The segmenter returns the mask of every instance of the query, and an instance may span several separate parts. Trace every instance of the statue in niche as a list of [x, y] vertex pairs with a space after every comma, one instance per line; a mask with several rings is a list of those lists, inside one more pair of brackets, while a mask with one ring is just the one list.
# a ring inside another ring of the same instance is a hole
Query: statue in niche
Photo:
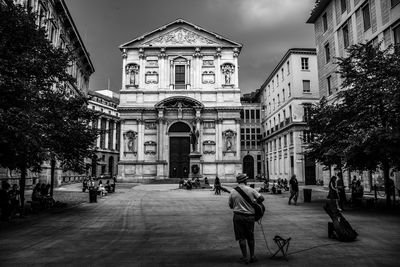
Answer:
[[232, 139], [231, 137], [227, 137], [226, 142], [226, 149], [227, 151], [231, 151], [232, 149]]
[[126, 72], [128, 76], [129, 84], [135, 86], [139, 85], [138, 84], [139, 66], [135, 64], [129, 64], [126, 68]]
[[124, 135], [125, 139], [124, 138], [125, 144], [125, 152], [136, 152], [135, 149], [136, 132], [130, 131]]
[[226, 85], [230, 85], [231, 83], [231, 78], [234, 71], [234, 66], [231, 64], [225, 64], [221, 66], [221, 69], [225, 79], [225, 83]]
[[193, 152], [197, 151], [197, 149], [198, 139], [200, 134], [198, 130], [197, 130], [195, 126], [193, 126], [193, 128], [191, 132], [190, 133], [190, 139], [192, 146], [192, 150]]

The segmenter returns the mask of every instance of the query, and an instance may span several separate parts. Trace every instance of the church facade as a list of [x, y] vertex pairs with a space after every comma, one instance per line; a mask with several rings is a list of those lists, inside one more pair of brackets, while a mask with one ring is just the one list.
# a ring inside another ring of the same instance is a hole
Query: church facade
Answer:
[[187, 178], [195, 177], [204, 178], [213, 178], [218, 177], [226, 181], [233, 181], [242, 168], [240, 154], [240, 114], [241, 108], [238, 69], [238, 58], [242, 45], [183, 20], [179, 19], [120, 46], [122, 57], [122, 87], [120, 91], [120, 103], [118, 109], [121, 121], [121, 139], [120, 160], [118, 166], [118, 177], [119, 181], [140, 182], [152, 179]]

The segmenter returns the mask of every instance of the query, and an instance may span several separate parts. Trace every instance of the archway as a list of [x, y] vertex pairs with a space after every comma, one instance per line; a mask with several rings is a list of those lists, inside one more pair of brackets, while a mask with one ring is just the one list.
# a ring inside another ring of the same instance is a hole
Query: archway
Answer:
[[170, 144], [169, 149], [170, 149], [169, 166], [169, 178], [188, 178], [190, 161], [189, 159], [190, 149], [190, 139], [189, 134], [191, 130], [190, 126], [183, 122], [175, 122], [169, 129]]
[[246, 173], [247, 175], [250, 179], [254, 179], [254, 158], [250, 155], [246, 155], [243, 159], [243, 173]]
[[114, 159], [111, 155], [109, 158], [108, 167], [109, 168], [108, 172], [110, 175], [111, 178], [114, 174], [113, 172], [114, 170]]

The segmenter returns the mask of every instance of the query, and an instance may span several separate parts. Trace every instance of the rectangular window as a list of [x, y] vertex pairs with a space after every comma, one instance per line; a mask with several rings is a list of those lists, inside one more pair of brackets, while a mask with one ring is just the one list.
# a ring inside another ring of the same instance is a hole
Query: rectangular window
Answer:
[[400, 25], [396, 26], [398, 27], [395, 27], [393, 31], [394, 35], [394, 44], [398, 46], [399, 44], [400, 46]]
[[330, 54], [330, 49], [329, 44], [328, 42], [325, 46], [325, 55], [326, 63], [330, 62], [331, 57]]
[[240, 113], [241, 115], [241, 119], [244, 120], [244, 111], [242, 109]]
[[346, 1], [348, 0], [341, 0], [341, 12], [344, 13], [347, 9], [347, 5]]
[[282, 81], [284, 81], [284, 70], [282, 67], [281, 71]]
[[288, 60], [286, 64], [287, 66], [287, 75], [291, 74], [290, 73], [290, 64]]
[[294, 141], [294, 139], [293, 132], [290, 132], [290, 145], [293, 145]]
[[323, 24], [323, 31], [326, 32], [328, 28], [327, 14], [326, 13], [322, 16]]
[[310, 92], [310, 80], [303, 80], [303, 92]]
[[285, 100], [285, 89], [283, 89], [282, 91], [283, 103]]
[[349, 45], [349, 36], [348, 25], [346, 25], [348, 24], [344, 25], [342, 29], [343, 37], [344, 48], [347, 48]]
[[245, 113], [246, 117], [245, 117], [247, 121], [248, 121], [250, 117], [250, 113], [249, 110], [245, 110]]
[[260, 110], [256, 110], [256, 120], [260, 120]]
[[251, 110], [251, 120], [253, 121], [255, 118], [255, 111], [253, 110]]
[[288, 83], [288, 95], [290, 98], [291, 94], [291, 85], [292, 84]]
[[366, 4], [362, 9], [363, 19], [364, 31], [367, 31], [371, 26], [370, 15], [369, 4]]
[[327, 79], [327, 83], [328, 95], [331, 95], [332, 94], [331, 81], [331, 76], [328, 76]]
[[277, 82], [277, 86], [279, 86], [279, 74], [276, 75]]
[[109, 129], [108, 134], [109, 132], [108, 145], [108, 149], [114, 150], [113, 146], [113, 142], [114, 136], [113, 138], [114, 128], [114, 123], [113, 121], [109, 121]]
[[301, 58], [301, 69], [304, 70], [309, 70], [309, 59], [307, 58]]
[[304, 104], [303, 110], [304, 114], [303, 119], [304, 122], [308, 122], [310, 120], [311, 112], [311, 105], [309, 104]]
[[175, 88], [178, 89], [185, 89], [185, 65], [176, 65], [175, 68]]

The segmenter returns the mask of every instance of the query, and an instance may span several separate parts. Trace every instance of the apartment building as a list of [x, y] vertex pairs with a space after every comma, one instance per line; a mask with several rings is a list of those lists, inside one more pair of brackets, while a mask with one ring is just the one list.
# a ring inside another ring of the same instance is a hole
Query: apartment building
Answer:
[[303, 155], [306, 144], [313, 138], [307, 129], [307, 121], [309, 117], [310, 106], [318, 101], [319, 97], [318, 76], [316, 50], [312, 48], [294, 48], [289, 49], [262, 85], [260, 89], [260, 94], [262, 105], [262, 125], [263, 133], [262, 144], [264, 152], [264, 160], [267, 177], [271, 179], [285, 178], [289, 179], [291, 175], [296, 174], [300, 183], [311, 184], [315, 184], [317, 175], [317, 169], [314, 161]]
[[262, 147], [260, 142], [262, 138], [261, 129], [261, 113], [260, 90], [256, 90], [256, 91], [248, 94], [244, 94], [241, 98], [241, 104], [243, 108], [241, 112], [240, 142], [241, 148], [242, 173], [246, 173], [250, 179], [263, 177], [266, 174], [262, 162]]

